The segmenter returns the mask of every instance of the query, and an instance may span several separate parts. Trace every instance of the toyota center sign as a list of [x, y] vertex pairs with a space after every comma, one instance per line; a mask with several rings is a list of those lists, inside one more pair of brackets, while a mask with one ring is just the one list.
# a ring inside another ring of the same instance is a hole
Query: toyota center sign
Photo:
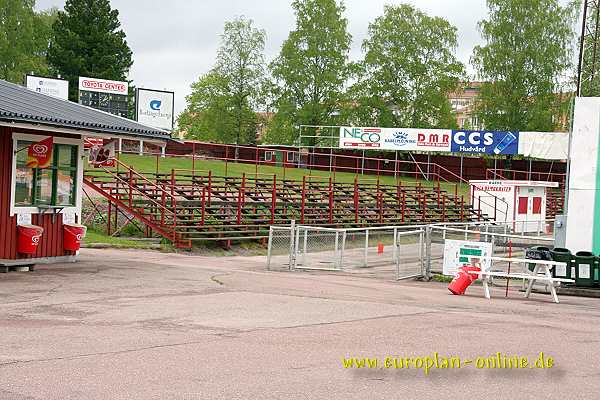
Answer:
[[128, 96], [129, 87], [127, 82], [121, 81], [116, 81], [85, 77], [79, 77], [79, 103], [83, 105], [126, 118], [127, 118], [129, 113]]
[[79, 77], [79, 91], [87, 91], [103, 93], [122, 95], [128, 95], [128, 82], [107, 80], [92, 78], [83, 77]]
[[138, 88], [136, 94], [136, 118], [138, 122], [152, 127], [172, 131], [174, 123], [174, 92], [144, 89]]

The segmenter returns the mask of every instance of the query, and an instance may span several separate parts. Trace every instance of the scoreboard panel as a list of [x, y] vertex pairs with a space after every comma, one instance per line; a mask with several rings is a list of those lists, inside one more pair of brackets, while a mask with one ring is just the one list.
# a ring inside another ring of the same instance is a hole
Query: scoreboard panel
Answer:
[[128, 117], [128, 83], [126, 82], [105, 80], [93, 78], [79, 77], [79, 103], [83, 105], [103, 111], [126, 118]]

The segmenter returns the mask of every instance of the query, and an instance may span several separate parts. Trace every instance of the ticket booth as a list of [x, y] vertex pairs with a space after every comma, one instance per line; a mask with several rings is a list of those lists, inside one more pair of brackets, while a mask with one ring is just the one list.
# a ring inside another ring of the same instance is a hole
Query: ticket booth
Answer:
[[[0, 189], [0, 272], [5, 272], [9, 266], [29, 265], [43, 263], [74, 261], [76, 253], [65, 238], [69, 232], [68, 228], [81, 222], [82, 195], [84, 162], [84, 137], [107, 139], [132, 138], [165, 141], [171, 137], [168, 132], [146, 126], [133, 121], [29, 90], [21, 86], [0, 80]], [[20, 243], [23, 233], [31, 243]]]
[[547, 194], [548, 188], [558, 188], [558, 182], [528, 181], [502, 180], [470, 180], [471, 203], [474, 208], [481, 210], [482, 214], [498, 222], [511, 222], [514, 231], [519, 233], [546, 232], [551, 228], [551, 224], [545, 222], [546, 216]]

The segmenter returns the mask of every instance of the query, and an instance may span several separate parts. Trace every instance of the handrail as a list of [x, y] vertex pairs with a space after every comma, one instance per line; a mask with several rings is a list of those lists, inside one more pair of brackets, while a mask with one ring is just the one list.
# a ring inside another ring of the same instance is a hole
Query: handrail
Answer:
[[[130, 166], [127, 165], [119, 160], [115, 158], [115, 161], [120, 165], [129, 170], [133, 173], [135, 173], [136, 176], [141, 178], [146, 182], [154, 186], [159, 190], [172, 198], [173, 201], [177, 201], [174, 195], [162, 188], [155, 182], [153, 182], [137, 171]], [[101, 167], [105, 170], [104, 171], [112, 174], [118, 177], [118, 175], [114, 174], [114, 170], [113, 172], [105, 167]]]
[[[162, 210], [169, 211], [175, 216], [176, 214], [175, 208], [171, 210], [164, 205], [156, 201], [149, 196], [143, 191], [137, 187], [128, 182], [122, 178], [114, 171], [102, 166], [101, 168], [107, 173], [111, 175], [115, 179], [135, 190], [139, 193], [143, 195], [151, 202]], [[135, 173], [139, 177], [140, 177], [159, 191], [163, 196], [170, 196], [171, 198], [173, 207], [175, 207], [177, 201], [175, 197], [155, 183], [149, 180], [130, 167], [117, 160], [116, 160], [119, 164], [127, 168], [131, 173]]]

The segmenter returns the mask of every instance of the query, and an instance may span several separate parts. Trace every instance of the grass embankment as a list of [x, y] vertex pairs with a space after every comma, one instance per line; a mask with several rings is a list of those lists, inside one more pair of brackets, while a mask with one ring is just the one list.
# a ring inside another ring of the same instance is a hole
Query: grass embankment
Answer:
[[[120, 156], [120, 161], [140, 172], [155, 173], [158, 169], [158, 173], [171, 173], [172, 168], [178, 173], [191, 173], [193, 165], [197, 173], [212, 171], [213, 176], [240, 176], [244, 173], [252, 177], [257, 173], [263, 177], [276, 175], [278, 180], [284, 179], [302, 180], [304, 176], [318, 177], [327, 179], [331, 176], [336, 182], [352, 183], [357, 176], [359, 183], [375, 183], [378, 178], [376, 174], [357, 174], [346, 172], [332, 172], [320, 170], [311, 170], [303, 168], [288, 168], [266, 165], [259, 165], [213, 160], [206, 160], [196, 159], [193, 164], [191, 158], [183, 157], [168, 157], [162, 158], [154, 156], [143, 156], [128, 154]], [[396, 180], [393, 176], [383, 175], [379, 177], [381, 184], [396, 185]], [[439, 186], [450, 194], [454, 193], [455, 183], [441, 182]], [[418, 181], [413, 177], [403, 176], [399, 178], [403, 184], [414, 185]], [[468, 184], [458, 184], [458, 195], [468, 195], [469, 191]], [[417, 180], [424, 186], [435, 186], [437, 182], [421, 179]]]
[[109, 236], [103, 233], [92, 230], [88, 230], [84, 239], [83, 240], [84, 244], [89, 247], [101, 247], [98, 245], [119, 248], [136, 248], [143, 249], [156, 248], [156, 245], [147, 241], [139, 240], [135, 240], [124, 238]]

